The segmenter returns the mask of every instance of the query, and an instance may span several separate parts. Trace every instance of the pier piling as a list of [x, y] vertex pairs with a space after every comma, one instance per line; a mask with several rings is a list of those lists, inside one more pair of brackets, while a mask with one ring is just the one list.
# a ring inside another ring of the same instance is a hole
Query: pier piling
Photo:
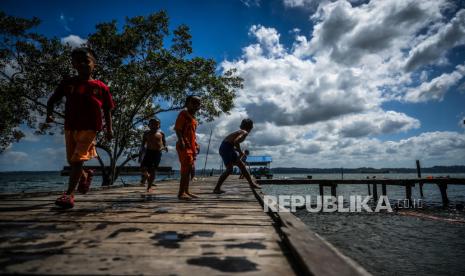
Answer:
[[449, 200], [447, 194], [447, 184], [438, 184], [440, 190], [443, 206], [445, 208], [447, 208], [449, 204]]
[[337, 189], [337, 184], [332, 184], [331, 187], [331, 195], [335, 197], [337, 196], [336, 187]]
[[411, 184], [407, 183], [405, 186], [406, 192], [406, 200], [407, 198], [409, 208], [412, 207], [412, 188]]
[[[416, 160], [417, 176], [420, 180], [421, 178], [421, 170], [420, 161], [418, 160]], [[424, 197], [423, 192], [423, 184], [421, 181], [419, 184], [420, 196], [423, 197]]]
[[374, 183], [372, 184], [373, 188], [373, 201], [376, 202], [377, 202], [378, 198], [377, 184]]

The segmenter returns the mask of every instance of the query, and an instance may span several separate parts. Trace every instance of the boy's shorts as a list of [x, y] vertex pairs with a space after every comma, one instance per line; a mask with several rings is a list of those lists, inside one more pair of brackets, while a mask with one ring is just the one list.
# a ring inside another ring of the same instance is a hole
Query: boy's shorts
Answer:
[[239, 161], [239, 157], [235, 149], [234, 150], [234, 145], [228, 142], [224, 141], [220, 144], [219, 153], [225, 165], [226, 166], [227, 166], [232, 163], [237, 163], [235, 162]]
[[97, 156], [95, 145], [95, 140], [97, 132], [93, 130], [65, 130], [65, 136], [66, 150], [68, 163], [72, 164], [71, 163], [87, 161]]
[[162, 152], [159, 150], [153, 150], [147, 149], [145, 153], [144, 157], [141, 163], [141, 167], [143, 167], [151, 169], [157, 169], [161, 160]]
[[196, 155], [191, 151], [193, 150], [185, 149], [179, 149], [181, 148], [177, 145], [176, 144], [176, 148], [181, 166], [180, 170], [181, 174], [183, 173], [187, 173], [191, 170], [195, 163]]

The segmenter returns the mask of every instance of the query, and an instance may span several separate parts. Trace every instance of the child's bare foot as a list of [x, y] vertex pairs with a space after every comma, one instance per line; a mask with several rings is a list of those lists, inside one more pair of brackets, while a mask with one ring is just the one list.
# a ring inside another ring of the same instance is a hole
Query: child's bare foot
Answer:
[[214, 189], [213, 192], [215, 194], [220, 194], [225, 193], [225, 191], [220, 189]]
[[183, 194], [178, 195], [178, 199], [181, 200], [190, 200], [191, 198], [187, 193], [183, 193]]
[[251, 185], [250, 183], [250, 187], [256, 189], [261, 189], [262, 187], [256, 183], [254, 181]]
[[156, 191], [152, 188], [148, 188], [147, 191], [147, 193], [153, 193]]
[[186, 194], [192, 198], [199, 198], [199, 196], [190, 192], [186, 192], [188, 193]]

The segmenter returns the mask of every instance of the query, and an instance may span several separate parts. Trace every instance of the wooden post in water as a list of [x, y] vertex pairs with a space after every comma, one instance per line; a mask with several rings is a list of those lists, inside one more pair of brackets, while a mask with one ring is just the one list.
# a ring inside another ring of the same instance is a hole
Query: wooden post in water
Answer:
[[438, 184], [441, 194], [443, 206], [445, 208], [449, 207], [448, 206], [449, 202], [447, 194], [447, 184]]
[[331, 195], [335, 197], [336, 197], [336, 193], [337, 195], [336, 190], [337, 184], [332, 184], [331, 187]]
[[[418, 178], [421, 179], [421, 172], [420, 161], [418, 160], [416, 160], [416, 164], [417, 174]], [[423, 192], [423, 184], [421, 181], [419, 184], [420, 193], [421, 197], [424, 197]]]
[[409, 208], [413, 207], [412, 206], [412, 188], [411, 184], [407, 183], [406, 182], [405, 188], [406, 186], [406, 200], [407, 198]]
[[371, 191], [370, 184], [367, 184], [368, 191], [368, 195], [371, 196]]
[[382, 194], [383, 196], [387, 196], [387, 193], [386, 184], [382, 184]]
[[320, 196], [323, 197], [324, 195], [324, 186], [321, 184], [319, 184], [319, 188]]
[[373, 201], [376, 203], [378, 201], [378, 197], [377, 184], [374, 183], [372, 184], [373, 188]]

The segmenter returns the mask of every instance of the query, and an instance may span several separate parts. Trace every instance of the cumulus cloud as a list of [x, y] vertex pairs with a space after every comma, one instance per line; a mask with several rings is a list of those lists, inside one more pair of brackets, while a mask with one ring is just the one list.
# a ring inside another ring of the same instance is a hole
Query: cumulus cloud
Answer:
[[[229, 116], [223, 116], [216, 122], [212, 146], [217, 147], [226, 133], [235, 129], [243, 118], [250, 117], [257, 123], [245, 146], [250, 147], [252, 154], [268, 154], [274, 157], [276, 166], [320, 167], [377, 165], [382, 166], [408, 166], [414, 158], [434, 160], [439, 163], [462, 164], [464, 159], [463, 146], [464, 134], [449, 132], [428, 132], [399, 141], [384, 141], [379, 139], [384, 135], [403, 133], [404, 137], [410, 130], [421, 128], [419, 120], [399, 111], [383, 110], [383, 103], [390, 101], [402, 101], [416, 102], [442, 99], [450, 88], [460, 83], [464, 73], [464, 65], [458, 65], [453, 71], [431, 78], [432, 72], [421, 69], [422, 65], [431, 64], [442, 65], [446, 52], [463, 43], [461, 34], [463, 9], [448, 19], [443, 12], [451, 6], [447, 1], [417, 1], [409, 0], [377, 1], [326, 1], [284, 0], [285, 6], [294, 8], [316, 6], [308, 24], [313, 24], [312, 33], [307, 35], [295, 30], [288, 30], [296, 36], [290, 48], [281, 43], [279, 31], [270, 26], [252, 25], [248, 33], [255, 42], [243, 48], [243, 55], [235, 60], [226, 60], [222, 63], [223, 69], [236, 68], [238, 73], [244, 80], [244, 89], [239, 91], [235, 102], [236, 107]], [[441, 52], [437, 55], [429, 55], [427, 49], [435, 49]]]
[[[302, 7], [306, 8], [311, 9], [317, 8], [320, 4], [325, 2], [328, 0], [284, 0], [283, 2], [285, 7], [295, 8], [298, 7]], [[351, 0], [347, 1], [355, 5], [361, 4], [367, 2], [367, 0]]]
[[444, 56], [447, 50], [455, 46], [460, 45], [465, 43], [465, 10], [460, 10], [453, 19], [449, 23], [438, 26], [439, 31], [433, 35], [425, 38], [422, 42], [417, 45], [410, 51], [409, 56], [405, 64], [405, 70], [411, 71], [423, 65], [429, 64]]
[[67, 37], [61, 38], [61, 43], [63, 44], [67, 44], [73, 48], [81, 47], [87, 43], [87, 40], [80, 37], [76, 35], [68, 35]]
[[1, 155], [0, 163], [6, 165], [16, 165], [21, 163], [25, 161], [29, 158], [29, 155], [27, 153], [20, 151], [8, 150]]
[[400, 0], [396, 1], [372, 1], [365, 5], [354, 7], [346, 1], [339, 1], [319, 6], [318, 10], [312, 18], [316, 23], [313, 34], [312, 49], [319, 52], [327, 52], [333, 61], [349, 65], [359, 62], [363, 59], [374, 58], [370, 55], [378, 55], [380, 63], [387, 58], [400, 58], [403, 49], [410, 46], [416, 38], [416, 33], [428, 25], [441, 19], [441, 10], [445, 4], [441, 1], [429, 1]]
[[419, 86], [414, 88], [408, 89], [404, 97], [404, 100], [410, 102], [424, 102], [430, 100], [442, 100], [445, 94], [450, 87], [456, 85], [464, 77], [465, 73], [465, 65], [458, 65], [454, 71], [450, 73], [444, 73], [428, 82], [424, 82]]
[[362, 137], [373, 135], [389, 134], [394, 133], [401, 132], [420, 127], [420, 123], [417, 119], [410, 117], [405, 114], [393, 111], [389, 111], [385, 112], [381, 111], [370, 112], [349, 116], [342, 120], [338, 120], [333, 123], [338, 134], [342, 137], [349, 137], [353, 138]]

